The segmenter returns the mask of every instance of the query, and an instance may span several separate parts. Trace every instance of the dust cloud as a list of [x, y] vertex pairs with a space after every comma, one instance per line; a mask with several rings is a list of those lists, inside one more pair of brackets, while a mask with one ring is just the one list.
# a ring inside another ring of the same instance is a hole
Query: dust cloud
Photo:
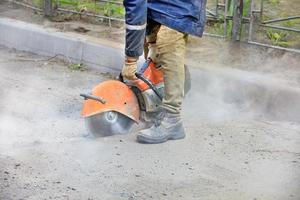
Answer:
[[[195, 122], [204, 121], [221, 121], [251, 119], [260, 119], [280, 121], [285, 121], [300, 122], [300, 82], [300, 71], [299, 66], [300, 60], [300, 56], [297, 54], [265, 49], [247, 45], [248, 46], [212, 41], [202, 41], [199, 45], [191, 44], [189, 48], [186, 61], [190, 70], [192, 81], [192, 89], [186, 97], [184, 103], [183, 113], [184, 117]], [[212, 48], [212, 43], [216, 44]]]

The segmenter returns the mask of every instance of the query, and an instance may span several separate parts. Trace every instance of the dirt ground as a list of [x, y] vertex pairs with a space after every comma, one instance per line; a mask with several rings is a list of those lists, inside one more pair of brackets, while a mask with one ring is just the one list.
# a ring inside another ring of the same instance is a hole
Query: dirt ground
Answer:
[[[210, 104], [190, 108], [191, 102], [201, 102], [208, 97], [200, 92], [196, 88], [192, 88], [191, 95], [186, 99], [183, 113], [187, 134], [187, 139], [156, 145], [145, 145], [136, 143], [135, 138], [136, 133], [95, 139], [88, 136], [80, 113], [82, 101], [78, 94], [91, 88], [95, 84], [108, 78], [105, 74], [90, 70], [80, 71], [72, 71], [63, 62], [22, 52], [18, 52], [1, 47], [0, 52], [0, 187], [0, 199], [8, 200], [13, 199], [113, 199], [230, 199], [269, 200], [300, 199], [300, 125], [295, 122], [273, 121], [262, 119], [241, 118], [229, 108], [226, 115], [216, 118], [216, 113], [225, 113], [218, 108], [227, 109], [220, 102], [209, 99]], [[197, 109], [201, 111], [199, 115], [191, 115]], [[202, 95], [202, 99], [195, 98], [195, 94]]]

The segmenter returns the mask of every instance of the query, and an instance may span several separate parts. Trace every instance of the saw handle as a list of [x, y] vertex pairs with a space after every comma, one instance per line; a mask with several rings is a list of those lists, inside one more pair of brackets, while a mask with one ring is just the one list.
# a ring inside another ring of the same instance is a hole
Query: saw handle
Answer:
[[159, 98], [161, 101], [163, 98], [156, 87], [146, 78], [141, 74], [137, 73], [135, 73], [135, 76], [139, 79], [146, 83], [154, 92]]
[[84, 97], [85, 100], [89, 99], [97, 101], [103, 104], [107, 103], [106, 102], [106, 100], [100, 97], [92, 95], [86, 94], [80, 94], [80, 96]]

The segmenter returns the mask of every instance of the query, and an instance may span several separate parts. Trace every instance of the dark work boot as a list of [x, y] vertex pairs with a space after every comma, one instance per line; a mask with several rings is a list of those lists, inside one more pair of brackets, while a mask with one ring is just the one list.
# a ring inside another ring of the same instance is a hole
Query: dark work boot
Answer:
[[181, 118], [179, 114], [174, 114], [166, 112], [163, 118], [160, 123], [156, 123], [151, 127], [148, 129], [143, 130], [138, 133], [137, 137], [137, 141], [141, 143], [147, 143], [151, 144], [167, 142], [165, 141], [170, 140], [174, 140], [181, 139], [185, 138], [185, 133], [183, 125]]

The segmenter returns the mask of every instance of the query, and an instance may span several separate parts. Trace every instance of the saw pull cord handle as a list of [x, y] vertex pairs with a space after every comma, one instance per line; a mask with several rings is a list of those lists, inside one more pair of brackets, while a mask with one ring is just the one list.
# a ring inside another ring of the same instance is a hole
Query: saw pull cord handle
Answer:
[[103, 98], [97, 96], [86, 94], [80, 94], [80, 96], [84, 97], [85, 100], [88, 99], [94, 100], [99, 102], [103, 104], [107, 103], [105, 102], [107, 101]]
[[159, 98], [162, 102], [162, 100], [163, 98], [156, 87], [146, 78], [141, 74], [137, 73], [135, 73], [135, 76], [139, 79], [146, 83], [154, 92]]

